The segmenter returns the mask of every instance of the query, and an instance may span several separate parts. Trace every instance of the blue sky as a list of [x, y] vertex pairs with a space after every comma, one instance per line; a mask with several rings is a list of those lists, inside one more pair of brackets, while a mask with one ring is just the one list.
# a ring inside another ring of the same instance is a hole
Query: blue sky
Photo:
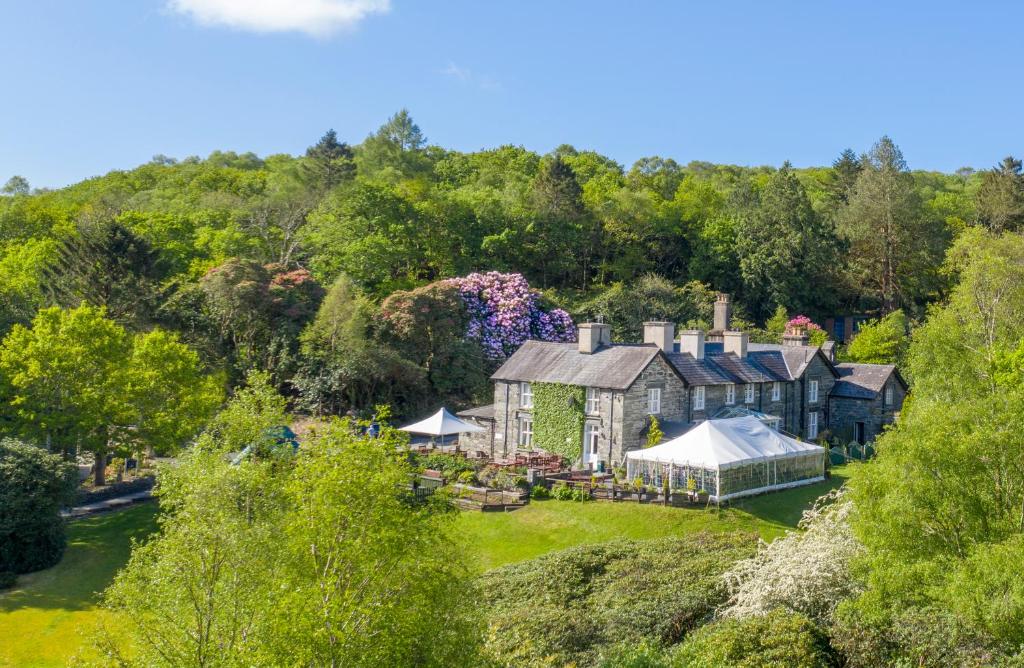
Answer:
[[1024, 3], [904, 2], [686, 2], [339, 0], [4, 0], [0, 5], [0, 62], [4, 63], [0, 101], [0, 182], [21, 173], [35, 186], [59, 186], [113, 169], [134, 167], [159, 153], [177, 157], [223, 150], [299, 153], [332, 126], [343, 139], [356, 144], [401, 106], [409, 109], [431, 142], [466, 151], [513, 142], [544, 153], [562, 143], [600, 151], [627, 165], [646, 154], [751, 165], [791, 162], [799, 166], [828, 164], [847, 146], [863, 152], [883, 133], [895, 138], [912, 168], [951, 171], [965, 164], [986, 169], [1007, 154], [1024, 155], [1021, 113], [1024, 103], [1019, 49]]

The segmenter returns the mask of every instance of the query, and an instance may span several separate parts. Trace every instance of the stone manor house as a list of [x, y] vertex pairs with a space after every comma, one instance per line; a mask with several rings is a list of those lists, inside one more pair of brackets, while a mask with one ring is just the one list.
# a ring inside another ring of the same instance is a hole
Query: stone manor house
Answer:
[[651, 415], [656, 417], [667, 439], [708, 418], [759, 413], [786, 433], [813, 441], [829, 433], [845, 441], [869, 442], [898, 417], [908, 386], [893, 365], [835, 363], [833, 342], [821, 347], [809, 345], [806, 331], [787, 331], [779, 344], [749, 343], [747, 332], [730, 331], [731, 308], [728, 295], [720, 294], [715, 304], [713, 330], [682, 330], [677, 339], [672, 322], [644, 322], [644, 343], [612, 344], [609, 324], [581, 323], [576, 343], [525, 342], [493, 375], [495, 403], [458, 413], [488, 429], [486, 433], [463, 436], [465, 447], [482, 450], [498, 458], [532, 447], [534, 414], [532, 383], [559, 383], [585, 388], [585, 423], [580, 445], [580, 463], [584, 466], [621, 465], [627, 451], [645, 446]]

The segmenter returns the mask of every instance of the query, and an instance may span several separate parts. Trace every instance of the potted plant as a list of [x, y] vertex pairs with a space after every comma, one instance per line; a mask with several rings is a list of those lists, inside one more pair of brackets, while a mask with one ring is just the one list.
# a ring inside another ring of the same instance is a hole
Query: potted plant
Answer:
[[636, 494], [638, 503], [642, 500], [642, 496], [644, 489], [644, 484], [642, 478], [638, 476], [634, 479], [632, 483], [633, 489]]
[[702, 504], [706, 504], [709, 499], [709, 494], [706, 489], [701, 488], [697, 493], [697, 501]]
[[687, 481], [687, 493], [691, 501], [696, 501], [697, 484], [694, 478], [690, 477]]

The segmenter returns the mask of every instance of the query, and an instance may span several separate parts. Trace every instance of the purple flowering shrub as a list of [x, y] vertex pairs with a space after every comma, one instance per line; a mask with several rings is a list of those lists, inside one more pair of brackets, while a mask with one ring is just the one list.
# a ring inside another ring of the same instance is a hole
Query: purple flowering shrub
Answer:
[[493, 360], [504, 360], [526, 341], [531, 339], [556, 342], [571, 342], [576, 340], [575, 327], [569, 314], [561, 309], [546, 310], [542, 305], [540, 293], [532, 289], [522, 274], [506, 274], [494, 271], [485, 273], [476, 273], [443, 281], [458, 290], [469, 316], [466, 338], [480, 343], [486, 357]]

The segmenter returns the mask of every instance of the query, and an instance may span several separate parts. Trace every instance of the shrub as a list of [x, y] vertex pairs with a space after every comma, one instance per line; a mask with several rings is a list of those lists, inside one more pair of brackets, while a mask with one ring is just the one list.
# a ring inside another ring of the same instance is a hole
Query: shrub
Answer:
[[416, 455], [414, 458], [414, 464], [421, 469], [427, 469], [439, 471], [447, 478], [458, 479], [460, 474], [466, 471], [476, 471], [474, 464], [467, 459], [461, 456], [439, 453], [435, 453], [427, 455]]
[[460, 472], [457, 477], [458, 482], [468, 485], [473, 485], [476, 481], [476, 476], [475, 471], [471, 470], [466, 470]]
[[63, 459], [39, 448], [11, 439], [5, 439], [0, 442], [0, 571], [24, 573], [51, 567], [61, 560], [65, 546], [64, 521], [60, 515], [61, 508], [71, 503], [76, 485], [77, 468]]
[[0, 571], [0, 591], [11, 588], [17, 583], [17, 574], [10, 571]]
[[551, 496], [550, 490], [543, 485], [536, 485], [531, 488], [530, 495], [531, 499], [538, 500], [549, 499]]
[[593, 665], [619, 643], [634, 645], [646, 642], [658, 645], [675, 643], [704, 620], [725, 600], [726, 592], [721, 574], [738, 559], [751, 556], [757, 547], [755, 535], [698, 533], [682, 538], [616, 542], [577, 547], [490, 571], [480, 577], [481, 607], [488, 611], [490, 631], [487, 642], [488, 655], [499, 665], [518, 666]]
[[766, 668], [780, 666], [791, 668], [816, 668], [837, 665], [836, 658], [827, 641], [827, 637], [808, 619], [801, 615], [776, 610], [766, 615], [739, 619], [726, 619], [701, 628], [687, 638], [683, 644], [670, 653], [671, 661], [669, 665], [691, 668]]

